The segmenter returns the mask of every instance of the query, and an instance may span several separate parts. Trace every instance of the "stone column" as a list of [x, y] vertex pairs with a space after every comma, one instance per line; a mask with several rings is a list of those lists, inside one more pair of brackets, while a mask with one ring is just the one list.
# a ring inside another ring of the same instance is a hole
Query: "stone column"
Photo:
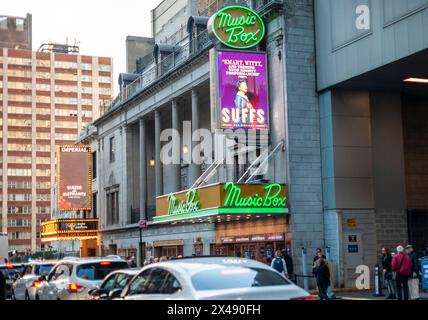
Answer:
[[122, 157], [123, 165], [123, 171], [124, 175], [122, 179], [123, 179], [123, 183], [124, 189], [122, 190], [123, 194], [123, 206], [122, 208], [124, 211], [121, 222], [128, 225], [131, 221], [131, 207], [133, 196], [133, 183], [134, 175], [132, 165], [133, 152], [132, 147], [132, 130], [130, 126], [126, 125], [123, 129], [123, 159]]
[[146, 205], [147, 203], [147, 170], [146, 147], [146, 127], [145, 122], [142, 117], [139, 121], [139, 139], [140, 137], [139, 145], [140, 149], [139, 158], [140, 162], [139, 165], [140, 173], [139, 177], [140, 185], [140, 219], [147, 219]]
[[189, 186], [193, 185], [194, 182], [198, 179], [201, 174], [200, 157], [200, 150], [195, 151], [195, 157], [193, 157], [195, 147], [199, 144], [200, 135], [195, 133], [197, 129], [198, 131], [200, 127], [199, 116], [198, 93], [196, 89], [192, 89], [191, 93], [192, 99], [192, 149], [191, 147], [192, 155], [192, 162], [190, 166], [189, 182]]
[[179, 132], [179, 124], [178, 105], [176, 100], [172, 100], [171, 108], [172, 120], [172, 127], [174, 136], [172, 142], [172, 156], [173, 162], [171, 166], [172, 168], [172, 175], [171, 180], [173, 193], [174, 192], [180, 191], [181, 170], [180, 159], [181, 152], [180, 147], [180, 135], [175, 136], [175, 132]]
[[160, 138], [161, 130], [161, 115], [159, 110], [156, 110], [155, 113], [155, 165], [156, 187], [156, 196], [159, 196], [163, 194], [163, 166], [161, 162], [160, 156], [161, 146]]

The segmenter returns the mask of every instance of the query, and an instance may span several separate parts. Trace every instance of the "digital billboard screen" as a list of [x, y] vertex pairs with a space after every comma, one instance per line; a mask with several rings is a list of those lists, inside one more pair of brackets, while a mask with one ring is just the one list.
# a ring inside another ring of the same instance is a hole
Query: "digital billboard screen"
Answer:
[[268, 88], [266, 69], [266, 54], [254, 52], [219, 51], [217, 56], [218, 70], [218, 95], [220, 118], [220, 129], [268, 129], [269, 125]]
[[88, 146], [60, 146], [58, 152], [57, 175], [58, 182], [57, 185], [58, 194], [57, 199], [58, 210], [92, 210], [92, 201], [91, 196], [92, 192], [91, 179], [91, 148]]

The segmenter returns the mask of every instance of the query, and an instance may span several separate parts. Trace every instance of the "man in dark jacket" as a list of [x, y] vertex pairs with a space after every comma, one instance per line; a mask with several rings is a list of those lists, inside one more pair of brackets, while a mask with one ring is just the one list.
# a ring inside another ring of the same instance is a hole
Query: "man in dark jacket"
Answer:
[[330, 272], [325, 260], [322, 258], [318, 258], [315, 262], [313, 270], [313, 274], [316, 276], [317, 284], [319, 291], [320, 300], [329, 300], [327, 293], [327, 290], [330, 285]]
[[282, 252], [282, 256], [285, 261], [289, 277], [290, 279], [292, 274], [293, 276], [293, 267], [294, 269], [292, 257], [289, 255], [286, 249], [283, 249]]
[[413, 267], [412, 266], [411, 274], [410, 274], [408, 282], [409, 286], [409, 299], [412, 300], [418, 300], [419, 298], [419, 263], [417, 254], [414, 251], [412, 245], [408, 244], [405, 248], [406, 254], [411, 258]]
[[315, 263], [321, 256], [324, 259], [326, 259], [326, 257], [323, 253], [321, 248], [317, 248], [316, 250], [316, 254], [313, 259], [313, 263]]
[[389, 294], [388, 295], [386, 299], [396, 299], [395, 290], [393, 283], [392, 262], [392, 256], [388, 248], [382, 248], [382, 264], [383, 274], [384, 280], [387, 286]]
[[6, 296], [6, 280], [4, 276], [2, 271], [0, 269], [0, 301], [3, 300], [5, 300]]

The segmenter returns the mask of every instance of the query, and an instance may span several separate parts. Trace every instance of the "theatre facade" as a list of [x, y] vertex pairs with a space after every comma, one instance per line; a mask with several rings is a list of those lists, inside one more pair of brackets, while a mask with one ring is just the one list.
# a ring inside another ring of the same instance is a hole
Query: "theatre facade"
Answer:
[[[82, 132], [78, 143], [92, 145], [96, 167], [95, 178], [92, 182], [99, 220], [100, 252], [125, 256], [137, 253], [139, 259], [164, 256], [218, 255], [247, 257], [268, 263], [276, 250], [286, 250], [293, 256], [296, 273], [302, 273], [302, 247], [310, 253], [324, 244], [318, 100], [316, 90], [313, 3], [309, 1], [302, 5], [286, 1], [257, 1], [245, 6], [225, 6], [209, 16], [200, 16], [191, 12], [187, 18], [187, 36], [177, 42], [166, 43], [154, 35], [152, 51], [143, 59], [145, 66], [137, 73], [122, 73], [119, 78], [121, 92], [107, 112]], [[174, 140], [172, 132], [177, 132], [178, 140]], [[235, 23], [234, 29], [224, 28]]]

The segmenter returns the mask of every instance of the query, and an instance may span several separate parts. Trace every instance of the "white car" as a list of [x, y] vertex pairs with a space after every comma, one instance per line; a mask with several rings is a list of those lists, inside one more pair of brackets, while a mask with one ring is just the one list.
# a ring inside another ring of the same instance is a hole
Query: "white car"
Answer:
[[41, 283], [36, 292], [36, 300], [83, 300], [87, 299], [89, 290], [97, 288], [103, 281], [106, 276], [115, 270], [129, 268], [128, 264], [125, 260], [113, 257], [109, 258], [65, 258], [59, 261], [49, 274], [47, 279]]
[[140, 269], [138, 268], [132, 268], [130, 269], [124, 269], [111, 272], [103, 281], [103, 283], [95, 289], [89, 290], [88, 295], [88, 300], [111, 300], [115, 296], [119, 296], [123, 289], [135, 275], [139, 273]]
[[221, 257], [202, 257], [200, 258], [189, 258], [172, 260], [167, 262], [151, 264], [143, 268], [129, 283], [123, 290], [119, 298], [127, 300], [162, 300], [166, 299], [189, 300], [297, 300], [314, 300], [309, 293], [294, 284], [277, 271], [262, 263], [249, 259]]
[[13, 283], [12, 294], [12, 299], [17, 300], [35, 300], [35, 294], [38, 287], [41, 284], [42, 276], [47, 276], [57, 261], [33, 261], [26, 264], [22, 273], [20, 277]]

